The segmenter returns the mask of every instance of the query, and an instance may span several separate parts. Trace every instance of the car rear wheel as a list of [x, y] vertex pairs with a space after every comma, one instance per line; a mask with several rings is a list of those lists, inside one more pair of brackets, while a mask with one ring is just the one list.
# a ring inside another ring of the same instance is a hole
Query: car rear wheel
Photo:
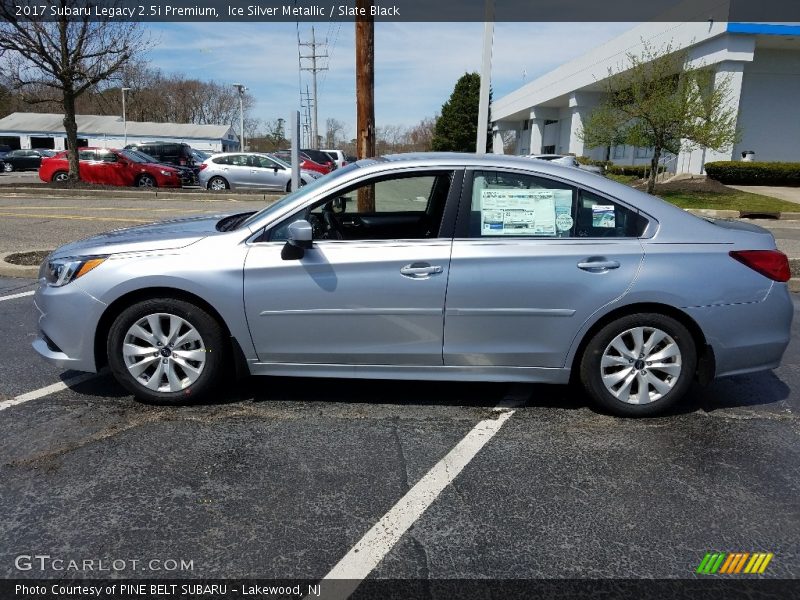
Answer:
[[156, 187], [157, 185], [155, 178], [150, 175], [144, 174], [139, 176], [136, 182], [137, 187], [146, 187], [144, 188]]
[[225, 179], [221, 177], [215, 176], [208, 181], [207, 187], [209, 190], [218, 191], [222, 191], [228, 189], [229, 185]]
[[3, 170], [6, 172], [12, 172], [14, 169], [13, 165], [11, 163], [5, 162], [3, 166]]
[[218, 322], [204, 310], [189, 302], [167, 298], [160, 298], [143, 301], [128, 307], [115, 319], [110, 330], [107, 345], [109, 366], [116, 379], [138, 398], [155, 403], [174, 404], [193, 402], [208, 396], [217, 386], [223, 373], [226, 352], [223, 331]]
[[53, 182], [64, 182], [68, 181], [69, 177], [68, 173], [63, 171], [56, 171], [51, 178], [52, 183]]
[[603, 327], [588, 344], [581, 361], [580, 376], [585, 389], [599, 405], [618, 416], [651, 416], [662, 412], [680, 400], [690, 388], [696, 367], [697, 359], [695, 343], [686, 327], [673, 318], [653, 313], [642, 313], [621, 318]]

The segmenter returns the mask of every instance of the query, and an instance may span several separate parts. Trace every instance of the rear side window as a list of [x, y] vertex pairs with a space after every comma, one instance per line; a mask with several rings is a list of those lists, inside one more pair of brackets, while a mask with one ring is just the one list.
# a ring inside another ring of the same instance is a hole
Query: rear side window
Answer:
[[524, 174], [495, 171], [474, 172], [469, 217], [468, 236], [473, 238], [496, 237], [570, 238], [619, 237], [637, 237], [643, 234], [647, 226], [647, 220], [637, 212], [609, 199], [562, 182]]

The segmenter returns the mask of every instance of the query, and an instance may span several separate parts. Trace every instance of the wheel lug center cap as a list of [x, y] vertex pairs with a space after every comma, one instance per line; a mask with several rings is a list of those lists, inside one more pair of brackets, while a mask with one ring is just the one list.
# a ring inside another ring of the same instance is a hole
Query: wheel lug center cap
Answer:
[[164, 357], [170, 357], [172, 353], [170, 349], [166, 347], [162, 347], [160, 350], [160, 354]]
[[635, 369], [640, 371], [644, 369], [645, 365], [645, 361], [641, 359], [639, 359], [635, 361], [634, 366]]

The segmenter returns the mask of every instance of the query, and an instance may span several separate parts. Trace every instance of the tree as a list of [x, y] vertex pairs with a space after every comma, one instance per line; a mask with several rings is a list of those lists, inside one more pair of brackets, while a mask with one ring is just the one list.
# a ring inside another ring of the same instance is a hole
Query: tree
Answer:
[[[52, 8], [59, 8], [60, 15], [54, 21], [30, 20], [17, 16], [14, 3], [4, 0], [0, 4], [0, 49], [7, 52], [3, 59], [15, 87], [22, 89], [48, 90], [52, 95], [26, 99], [48, 101], [59, 100], [64, 110], [64, 122], [69, 153], [70, 179], [79, 179], [77, 145], [76, 100], [88, 90], [113, 76], [146, 45], [138, 24], [107, 20], [91, 21], [91, 3], [86, 0], [42, 0], [38, 4], [46, 6], [46, 14], [50, 14]], [[66, 16], [67, 12], [84, 16]]]
[[642, 55], [628, 54], [628, 68], [613, 72], [610, 68], [609, 76], [605, 81], [605, 99], [591, 114], [584, 124], [580, 136], [589, 147], [608, 146], [623, 144], [653, 149], [647, 192], [653, 192], [660, 159], [664, 151], [674, 154], [700, 147], [721, 151], [731, 147], [738, 139], [736, 124], [737, 113], [730, 103], [731, 90], [730, 77], [717, 75], [703, 66], [690, 66], [686, 52], [675, 52], [670, 45], [657, 50], [645, 44]]
[[[465, 74], [458, 80], [448, 101], [442, 106], [441, 115], [437, 119], [431, 144], [433, 151], [475, 152], [479, 107], [480, 75], [474, 72]], [[491, 133], [487, 137], [487, 146], [491, 140]], [[491, 126], [487, 129], [491, 131]]]

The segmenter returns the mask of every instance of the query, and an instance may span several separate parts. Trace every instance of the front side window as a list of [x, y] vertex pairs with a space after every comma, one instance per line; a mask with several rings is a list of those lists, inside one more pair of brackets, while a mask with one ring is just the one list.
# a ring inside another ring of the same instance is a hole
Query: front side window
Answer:
[[96, 160], [96, 154], [94, 150], [79, 150], [79, 160], [84, 161], [92, 161]]
[[306, 219], [312, 224], [315, 239], [326, 240], [430, 239], [438, 237], [453, 176], [452, 172], [437, 172], [421, 175], [380, 178], [340, 191], [289, 217], [272, 229], [268, 236], [269, 241], [284, 241], [288, 234], [288, 225], [297, 220]]
[[469, 216], [468, 237], [477, 238], [509, 238], [514, 237], [541, 238], [640, 237], [647, 227], [647, 219], [635, 211], [612, 200], [562, 182], [525, 174], [488, 171], [474, 172]]

